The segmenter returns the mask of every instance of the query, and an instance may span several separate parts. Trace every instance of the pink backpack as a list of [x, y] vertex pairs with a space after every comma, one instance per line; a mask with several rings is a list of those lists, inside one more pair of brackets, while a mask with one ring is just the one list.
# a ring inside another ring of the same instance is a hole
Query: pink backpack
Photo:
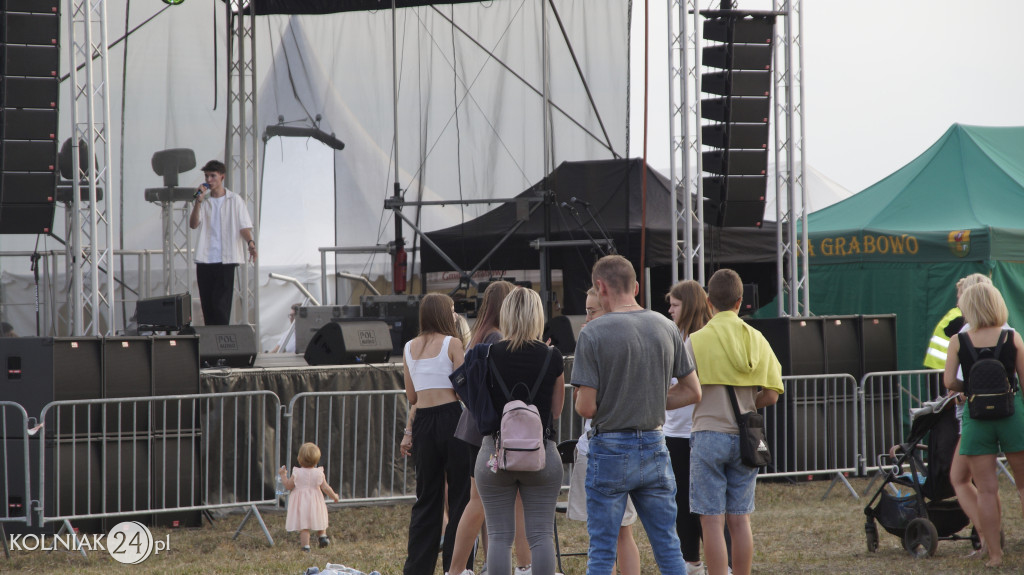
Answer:
[[[490, 363], [491, 371], [507, 400], [503, 409], [499, 431], [495, 434], [495, 445], [498, 469], [510, 471], [539, 471], [545, 467], [546, 453], [544, 442], [544, 426], [538, 409], [532, 402], [546, 374], [553, 350], [549, 347], [540, 374], [529, 392], [527, 402], [512, 399], [512, 393], [508, 388], [492, 362]], [[521, 381], [513, 386], [512, 392], [519, 386], [526, 386]]]

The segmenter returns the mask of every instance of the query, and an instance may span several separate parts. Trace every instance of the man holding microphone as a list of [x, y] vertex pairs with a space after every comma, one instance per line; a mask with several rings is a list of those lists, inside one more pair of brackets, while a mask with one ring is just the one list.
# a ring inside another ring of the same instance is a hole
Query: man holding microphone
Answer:
[[238, 265], [246, 262], [246, 250], [251, 261], [258, 257], [252, 230], [252, 223], [243, 199], [223, 186], [226, 170], [225, 163], [212, 159], [202, 167], [206, 182], [197, 188], [189, 222], [190, 228], [199, 230], [195, 253], [197, 281], [205, 325], [226, 325], [230, 323], [235, 270]]

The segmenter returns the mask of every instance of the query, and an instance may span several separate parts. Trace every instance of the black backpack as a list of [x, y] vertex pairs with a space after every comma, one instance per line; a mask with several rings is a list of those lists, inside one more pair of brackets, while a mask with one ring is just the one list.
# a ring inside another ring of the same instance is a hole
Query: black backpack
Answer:
[[1011, 417], [1014, 413], [1014, 397], [1015, 389], [1010, 375], [999, 358], [1003, 346], [1007, 340], [1010, 330], [1002, 330], [995, 348], [984, 348], [979, 352], [973, 345], [969, 337], [963, 333], [959, 334], [959, 340], [962, 347], [967, 350], [974, 362], [965, 374], [965, 393], [967, 397], [970, 418], [977, 420], [995, 420]]

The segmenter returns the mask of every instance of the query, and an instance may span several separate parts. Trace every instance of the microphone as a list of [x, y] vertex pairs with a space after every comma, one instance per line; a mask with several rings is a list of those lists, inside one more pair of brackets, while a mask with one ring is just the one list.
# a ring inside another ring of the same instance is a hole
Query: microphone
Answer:
[[571, 200], [574, 203], [576, 203], [584, 206], [589, 208], [591, 204], [588, 202], [583, 200], [576, 197], [572, 197]]
[[196, 191], [193, 196], [193, 200], [197, 199], [206, 191], [210, 189], [210, 185], [204, 182], [200, 186]]

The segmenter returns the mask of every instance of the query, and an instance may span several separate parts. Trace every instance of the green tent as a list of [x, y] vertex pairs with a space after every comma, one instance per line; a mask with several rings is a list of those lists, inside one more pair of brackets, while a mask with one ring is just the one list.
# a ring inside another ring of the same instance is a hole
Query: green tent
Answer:
[[987, 274], [1002, 292], [1010, 310], [1009, 323], [1024, 329], [1024, 127], [980, 127], [955, 124], [928, 150], [896, 172], [854, 196], [808, 216], [810, 310], [816, 315], [896, 313], [900, 369], [921, 369], [927, 343], [938, 320], [955, 304], [955, 282], [974, 271]]

